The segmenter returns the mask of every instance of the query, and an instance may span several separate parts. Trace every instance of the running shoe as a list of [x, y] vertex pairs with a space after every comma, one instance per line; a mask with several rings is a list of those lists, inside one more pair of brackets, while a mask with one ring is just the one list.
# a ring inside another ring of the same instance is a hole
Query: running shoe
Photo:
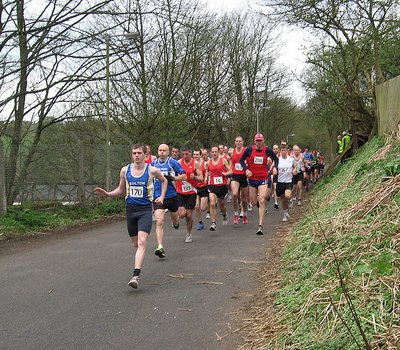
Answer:
[[244, 223], [242, 224], [248, 224], [248, 219], [247, 215], [244, 215], [243, 218], [242, 222]]
[[295, 195], [293, 198], [292, 196], [292, 200], [295, 201], [297, 201], [295, 200], [297, 199]]
[[172, 227], [177, 230], [178, 228], [179, 230], [179, 220], [176, 225], [173, 223], [172, 222]]
[[258, 225], [258, 228], [256, 232], [257, 235], [263, 235], [263, 226], [262, 225]]
[[252, 211], [253, 209], [253, 208], [252, 204], [249, 204], [248, 207], [248, 211]]
[[265, 209], [265, 215], [269, 214], [268, 213], [268, 209]]
[[244, 215], [243, 211], [241, 211], [239, 215], [240, 219], [243, 219]]
[[214, 221], [209, 228], [210, 231], [216, 231], [216, 224]]
[[239, 216], [238, 215], [234, 215], [233, 222], [234, 225], [238, 225], [239, 221]]
[[204, 230], [204, 226], [203, 222], [199, 222], [197, 228], [197, 230]]
[[279, 204], [278, 203], [274, 203], [274, 208], [278, 210], [279, 208]]
[[300, 206], [302, 206], [302, 204], [301, 200], [298, 200], [298, 201], [297, 205]]
[[206, 218], [207, 219], [211, 219], [210, 213], [208, 212], [207, 211]]
[[165, 258], [166, 254], [165, 256], [165, 252], [162, 246], [158, 247], [155, 250], [155, 255], [159, 257], [160, 258]]
[[224, 216], [223, 217], [223, 224], [225, 227], [228, 223], [228, 219], [226, 215]]
[[192, 237], [189, 233], [188, 235], [187, 233], [185, 241], [187, 243], [191, 243], [192, 241]]
[[283, 219], [282, 220], [283, 222], [287, 222], [289, 219], [289, 214], [288, 213], [284, 213]]
[[138, 287], [139, 276], [133, 276], [128, 283], [129, 286], [135, 289], [139, 288]]

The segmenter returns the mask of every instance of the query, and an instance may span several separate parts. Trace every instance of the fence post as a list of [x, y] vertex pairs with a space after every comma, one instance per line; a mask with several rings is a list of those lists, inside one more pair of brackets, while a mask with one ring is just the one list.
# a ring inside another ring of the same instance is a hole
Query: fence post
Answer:
[[6, 214], [7, 210], [6, 190], [5, 177], [5, 161], [4, 148], [1, 138], [0, 140], [0, 215], [2, 215]]

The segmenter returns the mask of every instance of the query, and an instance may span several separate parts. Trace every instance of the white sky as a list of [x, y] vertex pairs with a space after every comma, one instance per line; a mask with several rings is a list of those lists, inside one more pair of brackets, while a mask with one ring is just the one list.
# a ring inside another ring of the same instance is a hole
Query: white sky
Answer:
[[[305, 57], [302, 47], [308, 47], [310, 41], [307, 37], [309, 38], [303, 30], [294, 30], [284, 29], [282, 32], [282, 37], [283, 43], [281, 55], [278, 59], [278, 63], [286, 66], [295, 74], [299, 76], [302, 71], [305, 67]], [[241, 10], [255, 10], [257, 7], [257, 0], [202, 0], [207, 3], [210, 10], [220, 13], [221, 12], [225, 12]], [[294, 82], [291, 87], [293, 92], [293, 96], [298, 103], [305, 103], [305, 94], [299, 82]]]

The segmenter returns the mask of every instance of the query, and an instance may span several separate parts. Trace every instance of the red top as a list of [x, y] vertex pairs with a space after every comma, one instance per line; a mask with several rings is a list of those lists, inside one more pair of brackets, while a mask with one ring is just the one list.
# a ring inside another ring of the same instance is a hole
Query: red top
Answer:
[[195, 161], [193, 158], [187, 165], [185, 162], [183, 158], [179, 160], [178, 161], [182, 167], [185, 172], [187, 179], [186, 181], [176, 181], [176, 189], [177, 193], [182, 194], [188, 195], [189, 194], [197, 194], [197, 188], [196, 190], [197, 183], [195, 180], [190, 178], [190, 173], [197, 174], [195, 173], [195, 169], [194, 165]]
[[203, 160], [201, 160], [200, 164], [200, 168], [202, 173], [203, 181], [199, 182], [197, 182], [197, 188], [199, 188], [206, 187], [207, 185], [206, 173], [205, 164], [206, 162]]
[[218, 186], [226, 185], [227, 183], [227, 178], [222, 173], [226, 171], [224, 163], [224, 159], [220, 156], [218, 163], [216, 164], [213, 163], [213, 159], [209, 160], [208, 163], [209, 181], [209, 185]]
[[252, 146], [252, 151], [250, 155], [246, 160], [248, 165], [248, 169], [252, 172], [251, 180], [264, 180], [268, 178], [268, 171], [267, 167], [268, 161], [268, 157], [266, 153], [266, 146], [263, 146], [261, 151], [258, 151], [255, 145]]
[[150, 153], [146, 159], [145, 157], [144, 163], [146, 163], [151, 164], [153, 160], [153, 158], [151, 154]]
[[240, 160], [245, 150], [244, 146], [239, 154], [236, 150], [236, 148], [233, 149], [231, 158], [233, 174], [238, 175], [246, 174], [245, 173], [245, 169], [244, 171], [240, 163]]

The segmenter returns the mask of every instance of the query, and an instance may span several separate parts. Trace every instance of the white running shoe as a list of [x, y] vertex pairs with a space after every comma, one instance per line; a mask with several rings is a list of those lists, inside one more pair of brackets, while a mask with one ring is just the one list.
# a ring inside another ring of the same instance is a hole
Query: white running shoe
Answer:
[[191, 243], [192, 241], [192, 236], [190, 235], [186, 235], [185, 243], [186, 242], [187, 243]]
[[139, 288], [138, 287], [139, 276], [133, 276], [128, 283], [129, 286], [135, 289]]
[[210, 213], [207, 213], [206, 215], [206, 219], [211, 219]]

